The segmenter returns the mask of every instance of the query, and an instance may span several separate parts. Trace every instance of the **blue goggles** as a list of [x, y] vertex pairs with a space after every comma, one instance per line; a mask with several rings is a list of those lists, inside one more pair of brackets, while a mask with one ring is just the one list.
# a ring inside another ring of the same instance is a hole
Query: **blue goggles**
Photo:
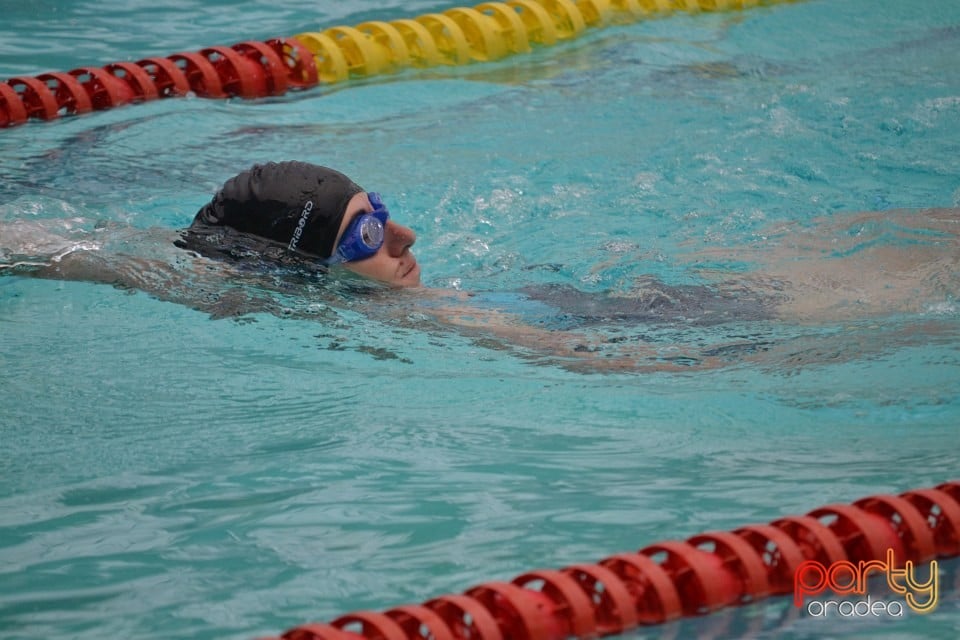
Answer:
[[325, 260], [323, 264], [330, 265], [363, 260], [373, 256], [382, 247], [385, 237], [385, 230], [389, 214], [378, 193], [368, 192], [368, 198], [373, 208], [372, 212], [361, 214], [354, 217], [345, 230], [338, 245], [330, 258]]

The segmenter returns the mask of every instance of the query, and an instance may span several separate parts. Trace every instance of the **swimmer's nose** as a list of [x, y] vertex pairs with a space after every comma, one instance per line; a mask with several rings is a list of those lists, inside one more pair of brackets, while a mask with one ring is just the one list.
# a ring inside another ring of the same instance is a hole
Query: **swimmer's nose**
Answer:
[[396, 223], [392, 221], [388, 221], [386, 231], [386, 243], [389, 254], [394, 257], [399, 257], [415, 243], [416, 239], [416, 235], [414, 231], [407, 227]]

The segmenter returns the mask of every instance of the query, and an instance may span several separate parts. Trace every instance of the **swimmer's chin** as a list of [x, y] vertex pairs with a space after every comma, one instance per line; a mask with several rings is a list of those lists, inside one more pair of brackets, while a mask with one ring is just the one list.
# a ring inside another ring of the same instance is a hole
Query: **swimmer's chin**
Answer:
[[345, 269], [338, 274], [339, 277], [347, 281], [362, 282], [376, 288], [393, 289], [411, 289], [424, 288], [421, 279], [421, 273], [419, 265], [414, 265], [414, 267], [407, 270], [404, 274], [395, 276], [389, 279], [383, 279], [372, 277], [349, 270]]
[[396, 288], [414, 288], [421, 287], [421, 270], [418, 262], [410, 255], [409, 257], [413, 264], [402, 264], [394, 276], [390, 281], [384, 283]]
[[415, 262], [413, 266], [401, 279], [401, 282], [397, 285], [404, 288], [415, 288], [422, 287], [420, 264]]

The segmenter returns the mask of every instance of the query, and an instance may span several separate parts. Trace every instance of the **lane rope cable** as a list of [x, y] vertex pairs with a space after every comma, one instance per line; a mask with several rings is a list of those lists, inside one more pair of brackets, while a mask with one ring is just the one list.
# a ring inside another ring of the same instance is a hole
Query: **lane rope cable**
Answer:
[[282, 95], [289, 91], [400, 71], [405, 68], [489, 62], [532, 51], [534, 47], [549, 46], [578, 37], [586, 30], [666, 16], [679, 11], [690, 13], [739, 10], [797, 0], [509, 0], [505, 2], [491, 2], [389, 21], [369, 21], [353, 26], [335, 26], [324, 30], [261, 41], [250, 41], [128, 62], [116, 62], [100, 67], [82, 67], [65, 72], [47, 72], [34, 77], [18, 76], [0, 82], [0, 129], [35, 120], [49, 120], [163, 98], [191, 95], [220, 99], [235, 97], [251, 99]]
[[[398, 606], [382, 612], [360, 611], [342, 615], [327, 623], [303, 624], [267, 640], [542, 640], [591, 639], [625, 632], [643, 625], [655, 625], [690, 616], [701, 616], [727, 607], [756, 602], [768, 597], [795, 593], [798, 579], [807, 582], [803, 571], [822, 566], [820, 573], [843, 583], [865, 565], [876, 571], [882, 564], [887, 570], [930, 562], [931, 582], [938, 569], [935, 559], [960, 556], [960, 481], [950, 481], [933, 488], [911, 490], [897, 495], [874, 495], [846, 504], [829, 504], [801, 516], [785, 516], [766, 524], [745, 525], [730, 532], [715, 531], [695, 535], [684, 541], [668, 541], [647, 545], [636, 552], [618, 553], [592, 564], [576, 564], [557, 570], [536, 570], [523, 573], [508, 582], [492, 581], [472, 587], [459, 594], [442, 595], [417, 605]], [[817, 579], [817, 571], [805, 571]]]

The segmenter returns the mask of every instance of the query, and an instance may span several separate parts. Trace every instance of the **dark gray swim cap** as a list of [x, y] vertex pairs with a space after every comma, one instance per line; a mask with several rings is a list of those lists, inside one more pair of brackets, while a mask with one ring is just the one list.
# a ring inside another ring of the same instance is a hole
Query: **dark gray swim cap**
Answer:
[[240, 233], [255, 236], [283, 246], [290, 251], [304, 253], [322, 258], [330, 257], [348, 204], [352, 196], [364, 190], [342, 173], [325, 167], [297, 161], [255, 165], [227, 181], [211, 200], [199, 210], [190, 228], [192, 231], [225, 227]]

